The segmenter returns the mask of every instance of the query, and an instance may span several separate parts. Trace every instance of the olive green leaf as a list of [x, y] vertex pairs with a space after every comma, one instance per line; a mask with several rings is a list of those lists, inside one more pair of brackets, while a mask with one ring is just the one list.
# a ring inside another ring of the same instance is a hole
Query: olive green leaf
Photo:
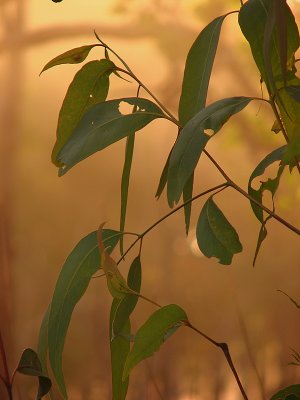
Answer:
[[[100, 103], [93, 106], [86, 112], [79, 123], [74, 130], [72, 135], [60, 151], [56, 161], [64, 165], [59, 170], [59, 176], [63, 175], [76, 164], [98, 151], [103, 149], [123, 138], [141, 129], [155, 119], [160, 118], [165, 118], [165, 115], [159, 107], [149, 100], [141, 98], [121, 98]], [[122, 114], [119, 108], [121, 103], [138, 106], [136, 113]]]
[[99, 61], [92, 61], [84, 65], [76, 74], [68, 89], [59, 113], [57, 129], [57, 139], [52, 152], [52, 160], [55, 165], [59, 166], [60, 164], [57, 160], [58, 153], [69, 139], [77, 125], [86, 111], [96, 104], [105, 100], [107, 96], [109, 88], [109, 76], [116, 66], [111, 61], [104, 59]]
[[[168, 174], [168, 186], [167, 190], [168, 196], [168, 200], [170, 207], [179, 201], [184, 187], [191, 176], [197, 164], [202, 152], [210, 138], [218, 132], [231, 116], [239, 112], [248, 105], [252, 98], [246, 97], [233, 97], [220, 100], [211, 104], [200, 111], [183, 127], [174, 146], [170, 159]], [[209, 129], [214, 132], [211, 136], [204, 131]]]
[[42, 399], [50, 390], [52, 385], [50, 379], [44, 373], [39, 359], [37, 355], [33, 349], [27, 348], [23, 352], [16, 370], [20, 374], [38, 377], [39, 384], [38, 391], [36, 396], [36, 400]]
[[277, 393], [271, 397], [271, 400], [300, 400], [300, 384], [295, 384], [297, 385], [292, 385], [281, 390]]
[[233, 255], [242, 251], [242, 246], [239, 240], [238, 234], [215, 203], [211, 197], [205, 203], [200, 214], [196, 229], [196, 235], [199, 248], [204, 255], [209, 258], [212, 257], [218, 257], [220, 264], [229, 265], [232, 261]]
[[[50, 307], [50, 311], [48, 323], [48, 333], [49, 357], [52, 370], [57, 383], [63, 397], [67, 400], [67, 396], [62, 367], [62, 355], [66, 336], [72, 314], [75, 307], [87, 289], [92, 276], [100, 269], [100, 256], [96, 230], [82, 239], [75, 247], [68, 257], [63, 266], [57, 281]], [[108, 252], [111, 252], [117, 244], [121, 233], [109, 229], [103, 230], [103, 242]]]
[[83, 46], [69, 50], [54, 58], [46, 64], [41, 72], [41, 73], [55, 66], [63, 64], [75, 64], [83, 62], [86, 58], [90, 52], [92, 48], [99, 46], [102, 46], [99, 44], [91, 44], [93, 45], [89, 45]]
[[174, 333], [187, 320], [187, 316], [184, 310], [178, 306], [173, 304], [171, 304], [161, 308], [152, 314], [146, 322], [140, 327], [135, 336], [134, 344], [127, 358], [123, 373], [123, 379], [126, 379], [129, 375], [132, 369], [141, 361], [151, 356], [154, 352], [158, 351], [161, 345], [170, 337], [170, 333]]

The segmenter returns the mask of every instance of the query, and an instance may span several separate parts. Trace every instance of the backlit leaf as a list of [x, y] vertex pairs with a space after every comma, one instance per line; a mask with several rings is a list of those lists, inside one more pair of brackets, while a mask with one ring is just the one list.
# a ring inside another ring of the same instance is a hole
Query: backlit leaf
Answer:
[[20, 374], [38, 377], [39, 383], [38, 391], [36, 396], [36, 400], [40, 400], [50, 391], [51, 387], [51, 380], [43, 373], [41, 364], [37, 354], [36, 354], [34, 350], [27, 348], [23, 352], [21, 357], [17, 368], [17, 372], [22, 373]]
[[175, 144], [171, 155], [168, 174], [168, 200], [171, 207], [179, 201], [184, 187], [194, 170], [197, 164], [201, 154], [211, 136], [204, 131], [209, 129], [213, 131], [213, 136], [218, 132], [231, 116], [241, 111], [253, 99], [246, 97], [234, 97], [220, 100], [211, 104], [197, 113], [182, 129]]
[[[66, 336], [72, 314], [75, 307], [85, 292], [93, 275], [99, 270], [100, 260], [100, 256], [97, 237], [97, 232], [92, 232], [80, 241], [75, 247], [68, 257], [62, 268], [61, 272], [58, 278], [52, 299], [48, 324], [48, 333], [49, 355], [50, 363], [59, 388], [65, 400], [67, 396], [64, 380], [62, 366], [62, 355]], [[107, 229], [103, 231], [104, 244], [108, 252], [111, 252], [118, 242], [121, 233], [113, 230]]]
[[219, 39], [221, 27], [226, 15], [224, 15], [215, 19], [203, 29], [193, 44], [188, 54], [186, 61], [183, 81], [179, 107], [179, 121], [182, 126], [186, 124], [196, 113], [202, 109], [205, 105], [210, 77]]
[[207, 257], [217, 257], [220, 263], [226, 265], [231, 264], [233, 255], [242, 251], [242, 246], [239, 240], [238, 234], [215, 203], [211, 197], [206, 202], [200, 214], [196, 230], [197, 242], [202, 253]]
[[295, 384], [297, 385], [292, 385], [281, 390], [279, 392], [272, 396], [271, 400], [300, 400], [300, 384]]
[[[141, 129], [155, 119], [166, 117], [159, 107], [149, 100], [140, 98], [121, 98], [100, 103], [95, 105], [88, 110], [74, 130], [72, 135], [59, 153], [56, 161], [64, 165], [59, 170], [59, 175], [63, 175], [76, 164], [94, 153], [103, 149], [123, 138]], [[122, 103], [138, 106], [137, 113], [122, 114], [119, 108]]]
[[94, 44], [92, 45], [88, 45], [75, 48], [63, 53], [60, 55], [54, 58], [46, 64], [41, 72], [41, 73], [55, 66], [63, 64], [74, 64], [83, 62], [86, 58], [93, 47], [100, 46], [99, 44]]
[[152, 314], [136, 333], [134, 344], [127, 358], [124, 369], [123, 375], [123, 379], [126, 379], [129, 375], [132, 369], [141, 361], [151, 356], [154, 352], [158, 351], [163, 342], [169, 337], [168, 334], [171, 330], [173, 332], [183, 325], [187, 318], [185, 311], [177, 305], [171, 304], [161, 308]]
[[66, 93], [59, 115], [57, 129], [57, 139], [52, 154], [52, 160], [58, 167], [60, 164], [57, 160], [57, 155], [62, 148], [69, 139], [77, 125], [86, 111], [94, 105], [105, 100], [107, 96], [109, 87], [109, 75], [115, 67], [111, 61], [105, 59], [98, 61], [92, 61], [84, 65], [76, 74]]

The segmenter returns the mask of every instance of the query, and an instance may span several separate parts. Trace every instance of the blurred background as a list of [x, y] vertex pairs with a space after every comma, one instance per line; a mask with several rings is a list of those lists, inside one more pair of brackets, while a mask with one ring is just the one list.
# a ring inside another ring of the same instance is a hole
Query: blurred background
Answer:
[[[201, 29], [214, 18], [240, 6], [239, 0], [126, 0], [66, 0], [57, 4], [47, 0], [0, 0], [0, 177], [0, 327], [6, 348], [10, 372], [14, 369], [24, 347], [36, 348], [40, 323], [52, 295], [57, 277], [66, 258], [78, 241], [105, 220], [111, 228], [119, 229], [120, 182], [124, 156], [124, 140], [82, 162], [62, 178], [58, 178], [56, 168], [50, 161], [59, 110], [68, 86], [80, 66], [68, 65], [56, 67], [38, 76], [44, 65], [55, 56], [74, 47], [94, 43], [93, 30], [126, 60], [138, 77], [176, 114], [186, 54]], [[300, 301], [299, 280], [300, 250], [298, 237], [275, 221], [269, 223], [268, 234], [254, 269], [252, 263], [259, 227], [246, 199], [230, 189], [216, 197], [216, 201], [239, 234], [245, 250], [234, 257], [233, 265], [226, 267], [202, 256], [196, 246], [195, 227], [204, 199], [194, 202], [191, 233], [186, 239], [182, 213], [176, 214], [164, 222], [145, 239], [142, 253], [143, 281], [142, 293], [162, 304], [177, 303], [185, 309], [194, 325], [218, 341], [228, 342], [232, 356], [250, 399], [265, 399], [283, 385], [299, 382], [300, 367], [290, 365], [292, 348], [300, 351], [300, 315], [295, 306], [276, 289], [281, 289]], [[182, 329], [153, 357], [136, 368], [132, 374], [128, 399], [229, 400], [240, 399], [240, 395], [221, 352], [188, 329]], [[110, 301], [104, 279], [95, 279], [75, 311], [67, 338], [64, 356], [64, 368], [71, 400], [111, 399], [108, 324]], [[266, 106], [254, 101], [227, 125], [209, 144], [209, 150], [232, 178], [244, 188], [253, 169], [265, 155], [283, 143], [282, 138], [270, 131], [274, 118]], [[161, 171], [176, 135], [176, 129], [167, 122], [158, 120], [138, 133], [130, 188], [127, 230], [140, 232], [168, 211], [165, 195], [157, 202], [154, 197]], [[260, 78], [238, 26], [235, 14], [228, 17], [224, 23], [210, 87], [208, 102], [235, 95], [261, 96]], [[276, 212], [295, 225], [299, 225], [300, 176], [285, 171], [276, 199]], [[203, 156], [197, 171], [195, 194], [221, 182], [221, 177]], [[135, 96], [136, 86], [112, 76], [109, 98]], [[35, 399], [35, 380], [16, 378], [16, 399]], [[141, 300], [131, 322], [136, 330], [154, 308]], [[138, 251], [138, 247], [130, 253], [122, 267], [125, 272]], [[103, 50], [93, 49], [88, 60], [103, 57]], [[290, 4], [299, 22], [300, 5], [291, 0]], [[0, 398], [6, 398], [3, 390]]]

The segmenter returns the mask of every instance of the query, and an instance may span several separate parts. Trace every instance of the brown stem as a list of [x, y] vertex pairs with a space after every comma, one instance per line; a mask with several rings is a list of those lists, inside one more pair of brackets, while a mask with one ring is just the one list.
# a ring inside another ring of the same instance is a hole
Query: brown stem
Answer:
[[299, 235], [300, 235], [300, 230], [296, 227], [292, 225], [274, 212], [265, 206], [245, 191], [229, 178], [229, 177], [225, 172], [210, 154], [204, 149], [203, 151], [210, 160], [216, 167], [224, 178], [225, 178], [229, 186], [233, 187], [233, 188], [251, 201], [257, 205], [269, 215], [284, 225], [292, 231]]
[[3, 382], [4, 383], [7, 390], [9, 400], [11, 400], [13, 399], [11, 382], [10, 383], [10, 378], [7, 360], [6, 354], [5, 350], [2, 335], [0, 330], [0, 352], [3, 364], [4, 372], [4, 377], [0, 377]]
[[226, 182], [209, 189], [196, 195], [171, 211], [165, 215], [155, 222], [142, 233], [138, 236], [138, 237], [128, 248], [124, 253], [117, 263], [118, 265], [135, 245], [138, 242], [143, 239], [145, 235], [146, 235], [153, 229], [163, 221], [184, 207], [188, 204], [205, 195], [214, 191], [231, 186]]
[[228, 345], [225, 343], [216, 341], [204, 333], [199, 330], [195, 327], [188, 321], [184, 321], [185, 325], [190, 328], [196, 332], [215, 346], [221, 349], [233, 374], [244, 400], [248, 400], [247, 394], [246, 393], [244, 389], [238, 374], [231, 357]]

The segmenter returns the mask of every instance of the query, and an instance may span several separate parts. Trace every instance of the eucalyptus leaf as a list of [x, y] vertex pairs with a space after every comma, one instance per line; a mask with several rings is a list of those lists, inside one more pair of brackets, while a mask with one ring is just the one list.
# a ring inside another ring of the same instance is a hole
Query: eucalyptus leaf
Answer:
[[292, 385], [285, 388], [281, 390], [277, 393], [271, 397], [271, 400], [300, 400], [300, 384], [295, 384], [297, 385]]
[[[252, 98], [246, 97], [233, 97], [220, 100], [211, 104], [197, 113], [182, 129], [174, 146], [170, 160], [168, 174], [168, 200], [170, 207], [179, 201], [184, 187], [191, 176], [197, 164], [202, 152], [210, 138], [218, 132], [231, 116], [239, 112], [248, 105]], [[214, 132], [211, 136], [204, 131], [209, 129]]]
[[183, 201], [188, 203], [184, 205], [184, 212], [185, 222], [186, 234], [187, 236], [189, 232], [191, 216], [192, 202], [188, 202], [192, 198], [193, 194], [194, 172], [191, 176], [185, 185], [183, 189]]
[[[159, 107], [149, 100], [141, 98], [121, 98], [100, 103], [93, 106], [86, 112], [77, 126], [74, 130], [72, 135], [59, 153], [56, 161], [64, 165], [59, 170], [59, 176], [63, 175], [76, 164], [98, 151], [103, 149], [123, 138], [141, 129], [155, 119], [160, 118], [165, 118], [165, 115]], [[137, 107], [137, 113], [122, 114], [119, 108], [122, 103], [132, 105]]]
[[[48, 334], [49, 356], [51, 367], [58, 386], [65, 400], [67, 396], [62, 367], [62, 355], [66, 336], [72, 314], [75, 307], [85, 292], [93, 275], [99, 270], [100, 258], [97, 237], [97, 232], [92, 232], [81, 240], [75, 247], [68, 257], [62, 268], [61, 272], [58, 278], [50, 307], [50, 311], [48, 325]], [[103, 238], [107, 251], [111, 252], [118, 243], [121, 233], [109, 229], [103, 230]]]
[[220, 264], [229, 265], [232, 261], [233, 255], [242, 251], [242, 246], [239, 240], [238, 234], [215, 203], [212, 198], [209, 198], [204, 205], [200, 214], [196, 229], [196, 235], [199, 248], [204, 255], [209, 258], [212, 257], [218, 257]]
[[98, 44], [91, 44], [93, 45], [89, 45], [83, 46], [69, 50], [54, 58], [46, 64], [41, 72], [41, 73], [55, 66], [63, 64], [75, 64], [83, 62], [86, 58], [90, 52], [92, 48], [99, 46], [101, 46]]
[[285, 89], [292, 98], [298, 102], [300, 102], [300, 85], [296, 86], [296, 85], [292, 86], [289, 86], [285, 88]]
[[215, 19], [203, 29], [193, 44], [189, 52], [186, 61], [182, 89], [179, 106], [179, 120], [181, 125], [185, 125], [193, 116], [205, 106], [205, 105], [210, 77], [219, 39], [221, 27], [224, 20], [227, 15], [225, 15]]
[[[280, 166], [278, 169], [278, 173], [274, 179], [269, 178], [266, 182], [261, 182], [259, 189], [255, 189], [251, 186], [254, 179], [264, 174], [266, 168], [275, 162], [281, 161], [283, 158], [287, 148], [286, 145], [275, 150], [266, 156], [256, 167], [252, 173], [249, 179], [248, 186], [248, 191], [249, 195], [261, 203], [262, 203], [263, 193], [266, 190], [270, 191], [273, 198], [274, 196], [279, 184], [282, 172], [283, 172], [284, 166]], [[251, 206], [256, 217], [263, 224], [263, 210], [251, 200]]]
[[[113, 327], [113, 333], [117, 335], [118, 333], [122, 332], [123, 327], [133, 311], [138, 301], [138, 295], [128, 293], [117, 305], [112, 327]], [[138, 255], [133, 261], [130, 268], [128, 275], [127, 283], [130, 288], [134, 291], [138, 293], [140, 292], [142, 275], [140, 258]]]
[[50, 390], [52, 385], [50, 379], [44, 373], [39, 359], [37, 355], [33, 349], [27, 348], [23, 352], [16, 370], [20, 374], [38, 377], [39, 384], [38, 391], [36, 396], [36, 400], [42, 399]]
[[129, 353], [130, 349], [130, 341], [125, 337], [130, 336], [131, 331], [129, 318], [127, 319], [122, 327], [122, 335], [115, 335], [113, 332], [113, 322], [115, 318], [116, 313], [121, 300], [117, 299], [113, 299], [110, 316], [110, 347], [111, 357], [112, 379], [112, 388], [113, 400], [125, 400], [128, 388], [129, 380], [128, 376], [124, 381], [122, 378], [125, 362]]
[[52, 152], [52, 160], [58, 167], [60, 164], [57, 160], [57, 156], [59, 152], [69, 139], [77, 125], [86, 111], [94, 105], [105, 100], [107, 96], [109, 88], [109, 74], [114, 70], [115, 66], [111, 61], [105, 59], [92, 61], [84, 65], [76, 74], [68, 89], [59, 113], [57, 129], [57, 139]]
[[135, 336], [134, 344], [127, 358], [124, 369], [123, 375], [123, 379], [126, 379], [129, 375], [132, 369], [141, 361], [151, 356], [154, 352], [158, 351], [160, 347], [166, 339], [170, 337], [168, 334], [171, 330], [173, 334], [187, 320], [187, 316], [184, 310], [178, 306], [173, 304], [171, 304], [161, 308], [152, 314], [146, 322], [140, 327]]

